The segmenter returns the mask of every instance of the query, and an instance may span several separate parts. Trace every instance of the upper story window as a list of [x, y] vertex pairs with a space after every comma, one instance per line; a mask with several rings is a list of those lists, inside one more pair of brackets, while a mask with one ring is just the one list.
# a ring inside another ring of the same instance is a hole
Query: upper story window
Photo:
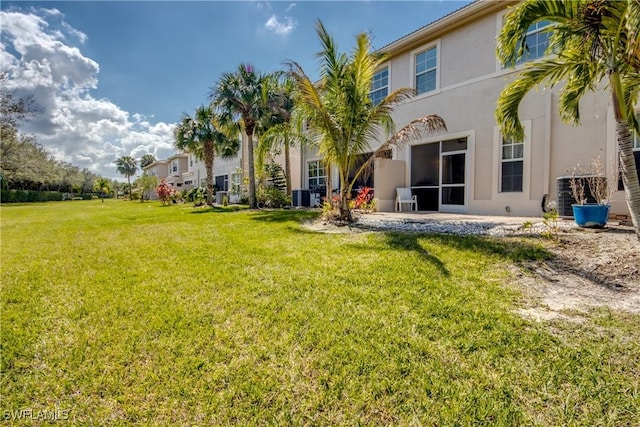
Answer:
[[501, 154], [500, 187], [500, 192], [523, 192], [523, 187], [524, 152], [524, 142], [502, 137]]
[[420, 94], [432, 91], [436, 89], [437, 57], [437, 46], [433, 46], [415, 55], [415, 86], [416, 94]]
[[389, 76], [389, 72], [388, 67], [386, 67], [378, 71], [374, 74], [370, 92], [369, 96], [373, 103], [375, 105], [379, 104], [388, 94], [389, 84], [388, 85]]
[[540, 21], [530, 26], [526, 35], [525, 50], [522, 57], [518, 60], [517, 64], [520, 64], [543, 57], [549, 45], [550, 32], [546, 31], [551, 24], [549, 21]]
[[190, 154], [189, 155], [189, 166], [190, 168], [193, 167], [194, 163], [194, 155]]
[[177, 173], [178, 171], [178, 162], [179, 161], [176, 160], [172, 161], [171, 169], [172, 173]]

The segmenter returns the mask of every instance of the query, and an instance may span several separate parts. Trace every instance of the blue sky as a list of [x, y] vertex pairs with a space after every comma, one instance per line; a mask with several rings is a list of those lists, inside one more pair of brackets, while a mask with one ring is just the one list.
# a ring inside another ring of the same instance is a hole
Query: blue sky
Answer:
[[374, 47], [379, 48], [465, 5], [469, 1], [294, 1], [234, 1], [152, 2], [148, 1], [96, 2], [20, 2], [2, 1], [0, 69], [9, 75], [8, 88], [22, 94], [34, 94], [46, 112], [25, 125], [23, 131], [35, 134], [38, 140], [58, 158], [112, 178], [118, 177], [112, 162], [123, 154], [138, 158], [149, 152], [162, 159], [172, 153], [172, 129], [183, 113], [192, 113], [197, 106], [206, 102], [209, 90], [223, 72], [233, 71], [241, 63], [251, 62], [259, 71], [267, 72], [282, 68], [286, 60], [296, 60], [311, 77], [317, 75], [317, 63], [313, 55], [320, 48], [314, 29], [315, 20], [321, 19], [342, 50], [351, 50], [355, 35], [364, 30], [372, 35]]

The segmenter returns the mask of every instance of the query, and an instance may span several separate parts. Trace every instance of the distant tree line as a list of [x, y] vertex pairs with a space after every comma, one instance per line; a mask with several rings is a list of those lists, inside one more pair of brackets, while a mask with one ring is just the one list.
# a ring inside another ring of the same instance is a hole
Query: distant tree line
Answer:
[[[3, 88], [0, 91], [0, 177], [2, 190], [43, 191], [52, 191], [64, 193], [83, 194], [94, 193], [94, 183], [102, 177], [91, 172], [87, 168], [82, 169], [69, 163], [56, 160], [53, 155], [38, 143], [34, 136], [22, 134], [19, 130], [20, 122], [27, 120], [42, 112], [41, 108], [36, 104], [32, 97], [17, 97], [11, 92]], [[7, 79], [6, 74], [0, 74], [0, 83]], [[109, 187], [114, 189], [119, 186], [115, 182]]]

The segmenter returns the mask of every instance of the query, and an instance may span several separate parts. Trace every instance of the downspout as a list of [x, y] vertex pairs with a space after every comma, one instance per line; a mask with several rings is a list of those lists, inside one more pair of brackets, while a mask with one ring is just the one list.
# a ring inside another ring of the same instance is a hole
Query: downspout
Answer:
[[550, 183], [551, 185], [551, 148], [552, 128], [551, 130], [552, 122], [552, 107], [553, 89], [549, 89], [546, 97], [545, 108], [545, 131], [543, 169], [544, 167], [543, 180], [543, 191], [546, 191], [542, 198], [541, 205], [542, 212], [546, 213], [550, 211], [549, 202], [549, 195], [551, 192]]

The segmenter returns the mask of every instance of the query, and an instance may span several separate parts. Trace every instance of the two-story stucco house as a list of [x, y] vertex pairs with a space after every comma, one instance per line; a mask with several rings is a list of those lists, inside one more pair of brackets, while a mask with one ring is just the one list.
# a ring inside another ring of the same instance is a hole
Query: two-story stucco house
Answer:
[[[398, 107], [393, 116], [398, 129], [417, 117], [436, 113], [445, 120], [448, 132], [427, 137], [377, 160], [373, 176], [366, 184], [374, 187], [379, 211], [393, 211], [397, 187], [409, 187], [417, 198], [419, 210], [519, 216], [541, 216], [543, 201], [558, 199], [558, 178], [570, 175], [577, 164], [587, 165], [598, 155], [609, 171], [617, 169], [617, 145], [615, 141], [613, 112], [607, 91], [585, 95], [580, 105], [582, 125], [575, 127], [563, 123], [557, 112], [558, 88], [542, 88], [527, 95], [520, 107], [520, 116], [526, 135], [522, 142], [502, 138], [494, 116], [496, 101], [503, 88], [517, 74], [517, 69], [506, 68], [496, 60], [496, 40], [509, 6], [517, 3], [506, 1], [479, 1], [470, 4], [379, 49], [389, 54], [389, 60], [376, 72], [371, 94], [372, 99], [381, 99], [391, 91], [403, 87], [415, 88], [416, 96]], [[303, 154], [303, 170], [300, 186], [312, 190], [325, 187], [328, 174], [316, 152], [307, 149]], [[542, 56], [549, 43], [541, 25], [531, 29], [528, 42], [530, 59]], [[628, 213], [623, 191], [617, 191], [611, 203], [613, 213]], [[337, 173], [333, 173], [332, 189], [338, 188]], [[635, 146], [640, 161], [640, 143], [635, 135]], [[371, 142], [371, 152], [380, 146], [379, 142]], [[416, 8], [425, 7], [416, 2]]]
[[177, 191], [181, 191], [185, 189], [184, 188], [183, 173], [188, 170], [188, 154], [184, 153], [177, 153], [166, 159], [168, 166], [168, 170], [166, 180], [167, 184]]

